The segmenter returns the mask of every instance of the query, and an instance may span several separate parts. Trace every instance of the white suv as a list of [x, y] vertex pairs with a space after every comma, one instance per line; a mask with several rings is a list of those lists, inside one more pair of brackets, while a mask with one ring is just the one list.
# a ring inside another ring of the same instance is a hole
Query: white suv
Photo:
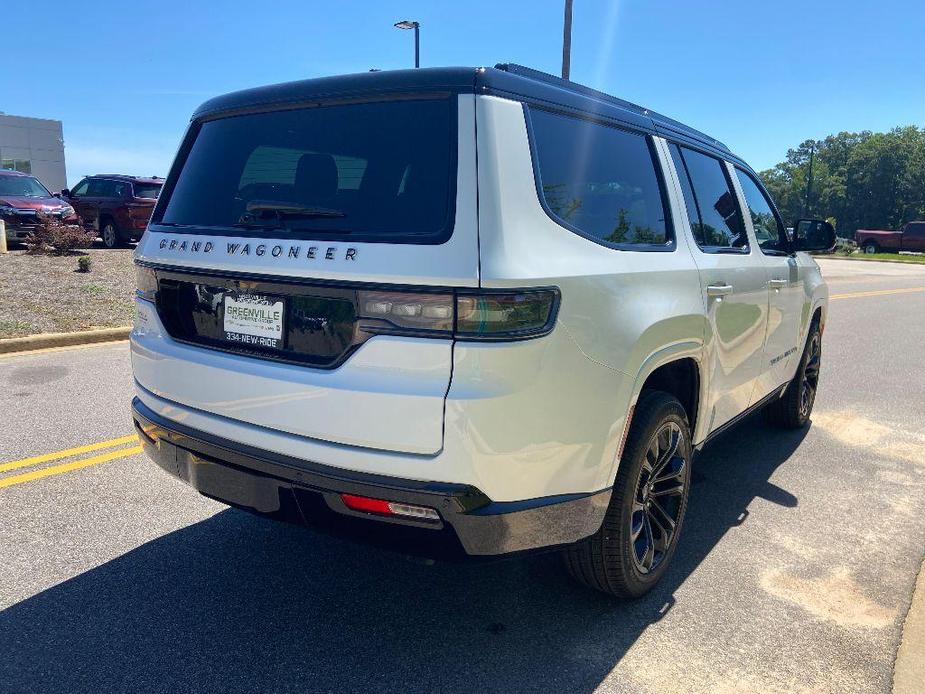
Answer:
[[196, 111], [136, 255], [138, 286], [132, 354], [137, 393], [132, 410], [142, 441], [157, 463], [204, 494], [244, 509], [428, 556], [486, 556], [557, 547], [575, 577], [595, 588], [625, 597], [641, 596], [661, 577], [675, 552], [687, 502], [692, 454], [712, 436], [759, 407], [780, 425], [803, 426], [810, 415], [818, 377], [828, 292], [815, 262], [801, 250], [831, 248], [835, 233], [827, 223], [800, 219], [791, 238], [755, 173], [720, 143], [670, 119], [593, 90], [516, 65], [370, 73], [298, 82], [238, 92], [211, 100]]

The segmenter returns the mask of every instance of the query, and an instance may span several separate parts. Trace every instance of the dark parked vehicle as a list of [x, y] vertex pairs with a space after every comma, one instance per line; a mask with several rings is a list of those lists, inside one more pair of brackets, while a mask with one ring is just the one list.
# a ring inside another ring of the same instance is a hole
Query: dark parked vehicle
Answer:
[[901, 231], [877, 230], [866, 230], [860, 229], [855, 232], [855, 240], [864, 253], [871, 254], [882, 252], [895, 252], [904, 251], [925, 252], [925, 221], [913, 221], [904, 225]]
[[39, 214], [51, 215], [66, 221], [76, 221], [76, 216], [73, 208], [56, 197], [35, 177], [29, 174], [6, 170], [0, 170], [0, 217], [5, 223], [7, 240], [13, 242], [23, 242], [39, 224]]
[[109, 249], [130, 241], [137, 241], [144, 232], [163, 184], [163, 179], [156, 177], [142, 177], [113, 174], [100, 174], [85, 178], [72, 189], [63, 189], [60, 196], [75, 208], [84, 226], [98, 230], [104, 245]]

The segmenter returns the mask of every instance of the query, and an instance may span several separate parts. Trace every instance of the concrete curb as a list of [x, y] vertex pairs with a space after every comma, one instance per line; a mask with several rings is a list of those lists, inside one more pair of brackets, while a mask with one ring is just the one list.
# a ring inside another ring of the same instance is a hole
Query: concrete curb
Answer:
[[901, 641], [894, 666], [893, 694], [918, 694], [925, 691], [925, 564], [923, 564], [918, 576], [909, 611], [904, 622]]
[[127, 339], [132, 328], [128, 326], [123, 327], [108, 328], [66, 333], [48, 333], [16, 338], [0, 339], [0, 354], [58, 347], [78, 345]]

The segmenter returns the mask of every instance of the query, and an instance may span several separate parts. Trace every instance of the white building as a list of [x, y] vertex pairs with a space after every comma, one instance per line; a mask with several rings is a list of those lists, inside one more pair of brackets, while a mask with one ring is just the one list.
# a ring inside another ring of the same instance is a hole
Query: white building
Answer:
[[67, 186], [65, 164], [62, 121], [6, 115], [0, 112], [0, 168], [21, 171], [33, 174], [47, 186], [52, 192], [56, 192]]

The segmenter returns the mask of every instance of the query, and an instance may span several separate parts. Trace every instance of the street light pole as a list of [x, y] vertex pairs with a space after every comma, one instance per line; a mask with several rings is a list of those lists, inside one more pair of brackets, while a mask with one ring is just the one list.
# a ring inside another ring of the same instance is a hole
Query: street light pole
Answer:
[[420, 68], [419, 33], [420, 25], [418, 21], [404, 20], [394, 24], [395, 27], [401, 29], [414, 29], [415, 60], [415, 68]]
[[808, 172], [805, 195], [804, 208], [804, 215], [809, 214], [810, 198], [813, 181], [813, 164], [816, 145], [816, 141], [812, 141], [809, 160]]
[[568, 80], [570, 76], [570, 62], [571, 40], [572, 14], [572, 8], [573, 0], [565, 0], [564, 15], [563, 38], [562, 63], [562, 78]]

